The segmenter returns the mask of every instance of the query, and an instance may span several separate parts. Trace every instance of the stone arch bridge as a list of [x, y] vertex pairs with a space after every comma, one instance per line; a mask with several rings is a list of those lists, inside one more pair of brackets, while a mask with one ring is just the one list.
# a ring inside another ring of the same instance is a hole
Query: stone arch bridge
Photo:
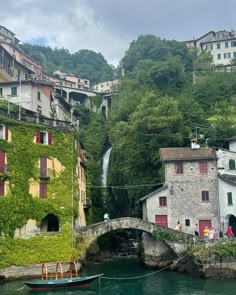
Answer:
[[138, 230], [142, 231], [146, 233], [153, 234], [155, 231], [169, 233], [172, 239], [163, 241], [172, 248], [176, 253], [183, 252], [186, 247], [193, 241], [192, 237], [194, 236], [185, 233], [174, 230], [170, 228], [163, 227], [157, 224], [152, 223], [141, 219], [129, 217], [123, 217], [125, 218], [112, 219], [109, 223], [105, 222], [95, 223], [97, 224], [90, 225], [86, 227], [77, 228], [75, 231], [75, 235], [79, 241], [83, 241], [85, 248], [89, 248], [90, 245], [99, 237], [107, 233], [115, 230], [124, 229], [128, 230], [129, 229]]

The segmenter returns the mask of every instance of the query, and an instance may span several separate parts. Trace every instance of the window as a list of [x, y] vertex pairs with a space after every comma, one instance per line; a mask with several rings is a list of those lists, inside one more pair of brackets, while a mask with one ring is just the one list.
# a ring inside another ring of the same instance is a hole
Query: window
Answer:
[[207, 174], [208, 172], [208, 163], [206, 162], [200, 162], [199, 165], [199, 170], [201, 174]]
[[166, 207], [167, 205], [167, 198], [165, 197], [159, 197], [159, 206], [162, 207]]
[[187, 219], [185, 221], [185, 226], [190, 226], [190, 221], [191, 220]]
[[231, 47], [236, 47], [236, 41], [232, 41], [231, 43]]
[[220, 49], [221, 48], [221, 44], [219, 43], [217, 43], [217, 49]]
[[209, 191], [202, 191], [202, 201], [204, 202], [208, 202], [209, 200]]
[[46, 198], [47, 196], [47, 183], [41, 182], [39, 185], [39, 194], [40, 198]]
[[36, 136], [36, 143], [40, 144], [51, 145], [52, 143], [52, 134], [51, 132], [43, 131], [37, 131]]
[[0, 88], [0, 97], [3, 97], [3, 88]]
[[42, 115], [42, 108], [39, 104], [37, 107], [37, 111], [39, 115]]
[[228, 205], [233, 205], [232, 194], [232, 192], [229, 192], [227, 193]]
[[217, 54], [217, 59], [220, 60], [221, 58], [221, 54]]
[[11, 87], [11, 96], [17, 96], [17, 87]]
[[175, 173], [178, 174], [183, 174], [183, 163], [175, 163]]
[[37, 95], [38, 102], [39, 101], [41, 101], [41, 94], [38, 90]]
[[8, 128], [4, 125], [0, 125], [0, 138], [6, 140], [8, 140]]
[[224, 59], [230, 59], [231, 57], [231, 53], [224, 53]]
[[213, 49], [213, 45], [211, 44], [206, 44], [206, 50], [212, 50]]
[[228, 42], [225, 42], [225, 48], [228, 48], [229, 46]]
[[236, 169], [235, 160], [231, 159], [229, 161], [229, 170], [235, 170]]

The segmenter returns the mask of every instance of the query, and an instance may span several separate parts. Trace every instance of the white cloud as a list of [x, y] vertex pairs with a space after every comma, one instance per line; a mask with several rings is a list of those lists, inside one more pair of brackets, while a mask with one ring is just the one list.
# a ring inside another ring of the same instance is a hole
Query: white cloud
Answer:
[[44, 1], [39, 1], [39, 5], [35, 5], [35, 0], [18, 0], [18, 4], [21, 3], [21, 9], [16, 16], [14, 10], [6, 14], [1, 17], [1, 24], [4, 25], [14, 32], [19, 39], [23, 42], [34, 39], [42, 38], [47, 40], [47, 45], [60, 48], [63, 47], [69, 49], [69, 51], [74, 52], [80, 49], [90, 49], [99, 52], [101, 52], [108, 61], [112, 63], [117, 63], [117, 59], [121, 58], [127, 46], [127, 43], [123, 42], [120, 38], [114, 35], [109, 29], [109, 27], [105, 27], [102, 22], [97, 19], [92, 9], [86, 5], [86, 1], [82, 0], [73, 1], [71, 0], [67, 1], [68, 5], [60, 6], [59, 5], [54, 8], [49, 5], [48, 10], [44, 11], [47, 7]]

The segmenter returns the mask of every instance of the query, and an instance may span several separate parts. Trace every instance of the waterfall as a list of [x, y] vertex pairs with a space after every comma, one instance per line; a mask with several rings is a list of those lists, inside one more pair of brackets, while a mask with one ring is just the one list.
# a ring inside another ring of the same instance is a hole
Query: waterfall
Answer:
[[112, 147], [108, 149], [105, 153], [103, 157], [102, 178], [102, 184], [103, 186], [107, 186], [107, 178], [109, 165], [109, 161], [112, 148]]

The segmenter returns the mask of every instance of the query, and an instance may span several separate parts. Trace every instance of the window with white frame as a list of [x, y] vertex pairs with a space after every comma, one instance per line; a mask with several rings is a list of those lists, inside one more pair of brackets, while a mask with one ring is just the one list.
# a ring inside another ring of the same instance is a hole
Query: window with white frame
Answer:
[[231, 57], [231, 53], [224, 53], [224, 59], [230, 59]]

